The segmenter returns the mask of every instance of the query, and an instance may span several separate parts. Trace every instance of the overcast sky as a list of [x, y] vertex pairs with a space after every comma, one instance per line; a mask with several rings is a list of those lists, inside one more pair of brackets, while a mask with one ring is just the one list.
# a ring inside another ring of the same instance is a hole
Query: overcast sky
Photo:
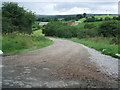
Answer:
[[116, 1], [111, 2], [107, 1], [108, 2], [17, 2], [19, 6], [21, 6], [25, 8], [26, 9], [28, 9], [37, 14], [44, 15], [60, 15], [75, 14], [80, 14], [84, 13], [93, 14], [117, 14], [118, 12], [118, 2]]

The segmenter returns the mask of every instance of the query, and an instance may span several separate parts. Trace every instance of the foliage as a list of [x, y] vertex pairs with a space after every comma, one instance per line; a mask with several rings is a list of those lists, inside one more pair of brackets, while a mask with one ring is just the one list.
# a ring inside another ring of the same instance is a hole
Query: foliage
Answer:
[[[118, 37], [119, 33], [119, 26], [120, 22], [115, 20], [111, 20], [113, 21], [108, 21], [96, 22], [82, 23], [75, 26], [76, 27], [79, 29], [78, 37], [81, 38], [87, 36], [89, 36], [90, 37], [91, 34], [93, 36], [91, 36], [92, 38], [96, 33], [96, 36], [111, 37]], [[85, 35], [88, 34], [90, 35]], [[93, 32], [93, 35], [92, 34]]]
[[34, 31], [40, 29], [39, 23], [41, 22], [35, 21], [36, 22], [32, 23], [32, 30]]
[[77, 37], [79, 38], [83, 38], [94, 37], [98, 36], [97, 30], [95, 28], [93, 29], [85, 29], [79, 30], [78, 34], [77, 32]]
[[83, 17], [86, 17], [86, 13], [83, 13]]
[[91, 29], [96, 27], [93, 23], [91, 24], [88, 23], [84, 25], [84, 28], [87, 29]]
[[118, 51], [118, 45], [112, 44], [111, 45], [111, 40], [115, 38], [107, 38], [99, 37], [95, 37], [93, 38], [88, 38], [80, 39], [74, 38], [76, 39], [72, 38], [74, 39], [69, 39], [75, 42], [77, 42], [85, 45], [91, 48], [93, 48], [97, 50], [102, 52], [104, 54], [112, 56], [118, 58], [120, 58], [120, 57], [116, 56], [115, 54], [119, 53], [120, 55], [120, 51]]
[[52, 41], [45, 38], [45, 37], [38, 35], [40, 36], [32, 34], [31, 35], [22, 33], [10, 33], [8, 34], [3, 34], [2, 47], [2, 51], [3, 49], [4, 54], [12, 54], [19, 53], [32, 50], [39, 48], [41, 48], [49, 45], [52, 44]]
[[118, 28], [118, 23], [120, 23], [120, 22], [114, 21], [106, 21], [108, 22], [104, 22], [99, 26], [98, 31], [99, 35], [103, 35], [104, 37], [108, 37], [112, 36], [117, 37], [119, 35]]
[[62, 37], [68, 38], [72, 37], [76, 37], [77, 35], [77, 28], [72, 26], [68, 26], [66, 23], [58, 22], [53, 22], [49, 23], [46, 25], [44, 31], [43, 29], [43, 33], [47, 36], [51, 36]]
[[19, 7], [17, 3], [13, 3], [9, 2], [11, 3], [6, 2], [8, 3], [3, 3], [2, 6], [2, 32], [5, 33], [10, 33], [18, 31], [19, 32], [30, 33], [28, 34], [32, 33], [32, 22], [33, 22], [35, 18], [34, 14], [30, 11], [29, 12], [25, 10], [23, 9], [25, 8]]
[[80, 19], [84, 17], [80, 14], [77, 14], [76, 17]]

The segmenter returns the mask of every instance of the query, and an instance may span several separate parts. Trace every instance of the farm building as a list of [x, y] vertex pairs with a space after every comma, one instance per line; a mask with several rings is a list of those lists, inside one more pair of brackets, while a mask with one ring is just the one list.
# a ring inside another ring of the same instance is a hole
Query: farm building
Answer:
[[49, 23], [47, 22], [40, 22], [39, 25], [42, 26], [47, 25]]
[[80, 21], [76, 21], [74, 22], [66, 22], [67, 24], [71, 26], [81, 24], [79, 23], [84, 23]]

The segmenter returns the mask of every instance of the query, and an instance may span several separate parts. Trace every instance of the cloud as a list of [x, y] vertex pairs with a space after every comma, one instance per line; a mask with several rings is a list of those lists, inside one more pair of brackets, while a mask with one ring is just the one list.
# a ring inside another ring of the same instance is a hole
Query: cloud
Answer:
[[103, 14], [117, 14], [118, 12], [118, 3], [116, 2], [18, 2], [19, 5], [25, 7], [25, 8], [30, 10], [36, 13], [36, 14], [47, 15], [59, 15], [74, 14], [90, 13]]

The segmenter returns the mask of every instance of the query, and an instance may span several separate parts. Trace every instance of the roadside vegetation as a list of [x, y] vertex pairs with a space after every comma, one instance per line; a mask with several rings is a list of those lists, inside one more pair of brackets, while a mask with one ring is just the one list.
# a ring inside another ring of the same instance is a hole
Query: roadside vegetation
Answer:
[[53, 42], [50, 40], [49, 40], [46, 38], [42, 36], [38, 35], [34, 34], [36, 35], [32, 34], [29, 34], [19, 33], [13, 33], [9, 34], [3, 34], [2, 49], [5, 55], [6, 54], [13, 54], [29, 51], [34, 50], [40, 48], [45, 47], [52, 44]]
[[119, 43], [118, 39], [119, 33], [119, 28], [118, 24], [120, 24], [120, 21], [114, 20], [111, 20], [107, 21], [95, 22], [91, 22], [87, 23], [89, 22], [79, 24], [74, 26], [69, 26], [65, 23], [59, 22], [52, 22], [45, 26], [45, 29], [43, 31], [46, 36], [50, 36], [64, 38], [68, 38], [68, 39], [76, 42], [81, 43], [91, 48], [93, 48], [97, 50], [102, 52], [104, 54], [110, 55], [114, 57], [119, 58], [116, 54], [120, 54], [120, 51], [118, 51], [118, 47]]
[[[53, 42], [50, 40], [46, 38], [42, 35], [42, 31], [41, 31], [39, 26], [39, 22], [35, 22], [35, 17], [34, 13], [30, 12], [32, 11], [27, 11], [23, 9], [25, 8], [19, 7], [17, 3], [13, 3], [9, 2], [11, 3], [3, 3], [2, 6], [2, 11], [3, 15], [2, 22], [2, 50], [4, 54], [14, 54], [28, 51], [33, 50], [40, 48], [45, 47], [52, 44]], [[35, 31], [36, 30], [38, 31]]]
[[99, 37], [96, 37], [92, 38], [85, 38], [81, 39], [75, 38], [69, 39], [69, 40], [79, 43], [83, 44], [91, 48], [93, 48], [99, 51], [104, 54], [109, 55], [113, 57], [118, 58], [120, 59], [120, 57], [115, 54], [119, 54], [118, 53], [120, 54], [120, 50], [118, 48], [118, 44], [115, 43], [116, 40], [118, 40], [118, 38], [109, 38]]
[[[19, 7], [17, 3], [13, 3], [9, 2], [11, 3], [3, 3], [2, 6], [2, 15], [3, 13], [2, 22], [2, 32], [3, 36], [2, 45], [2, 49], [5, 55], [6, 54], [13, 54], [31, 50], [44, 47], [49, 45], [53, 43], [52, 41], [44, 37], [45, 36], [49, 36], [62, 38], [66, 38], [73, 41], [78, 42], [102, 52], [104, 54], [111, 55], [111, 56], [119, 58], [116, 54], [120, 54], [120, 50], [118, 49], [119, 43], [118, 38], [120, 33], [119, 32], [120, 16], [114, 15], [108, 15], [92, 16], [88, 16], [86, 13], [74, 15], [69, 16], [71, 15], [66, 16], [60, 20], [56, 15], [54, 18], [36, 18], [36, 16], [30, 11], [25, 11], [23, 7]], [[66, 23], [69, 22], [73, 22], [76, 21], [81, 21], [83, 22], [79, 24], [74, 26], [70, 26]], [[42, 27], [39, 26], [40, 21], [41, 22], [49, 22], [46, 26]], [[62, 16], [57, 16], [60, 17]]]

